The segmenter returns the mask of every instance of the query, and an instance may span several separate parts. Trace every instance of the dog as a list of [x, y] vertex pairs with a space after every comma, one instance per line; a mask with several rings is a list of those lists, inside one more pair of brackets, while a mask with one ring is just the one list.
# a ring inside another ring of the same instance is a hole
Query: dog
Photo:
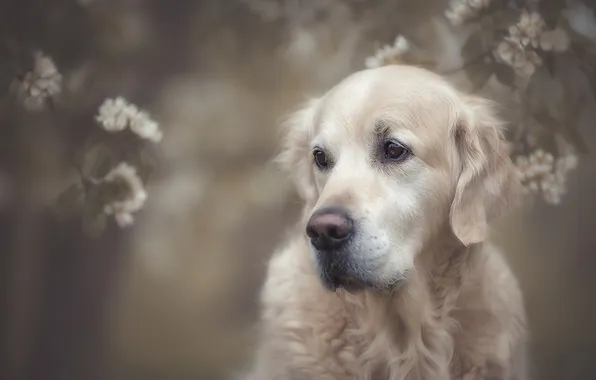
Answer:
[[425, 69], [407, 65], [394, 65], [354, 72], [321, 97], [306, 102], [285, 121], [285, 136], [277, 162], [293, 181], [305, 207], [298, 228], [270, 260], [261, 296], [262, 307], [259, 344], [248, 378], [252, 380], [489, 380], [524, 380], [528, 378], [526, 347], [527, 333], [522, 295], [515, 277], [499, 250], [488, 242], [489, 224], [516, 204], [520, 187], [501, 122], [489, 100], [460, 92], [444, 78]]

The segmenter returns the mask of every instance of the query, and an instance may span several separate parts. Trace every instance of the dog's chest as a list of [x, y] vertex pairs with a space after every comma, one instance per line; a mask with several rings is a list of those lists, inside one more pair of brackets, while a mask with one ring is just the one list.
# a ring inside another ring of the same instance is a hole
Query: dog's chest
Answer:
[[309, 347], [305, 349], [314, 354], [314, 360], [318, 363], [314, 368], [316, 373], [311, 373], [313, 377], [324, 379], [343, 380], [384, 380], [403, 379], [396, 376], [399, 371], [399, 361], [395, 360], [401, 355], [396, 341], [391, 333], [384, 332], [371, 334], [367, 332], [367, 327], [358, 323], [352, 314], [342, 307], [333, 307], [326, 310], [325, 315], [320, 317], [318, 326], [311, 330], [310, 339], [305, 340]]
[[[437, 367], [448, 369], [453, 346], [443, 344], [443, 336], [435, 336], [427, 331], [416, 339], [411, 339], [406, 342], [403, 335], [390, 325], [370, 324], [370, 319], [361, 319], [343, 307], [335, 308], [332, 314], [327, 314], [320, 327], [313, 329], [308, 350], [315, 354], [318, 365], [314, 367], [318, 373], [311, 374], [317, 378], [339, 380], [425, 380], [437, 378], [449, 378], [441, 369], [437, 371]], [[446, 339], [444, 343], [453, 341]]]

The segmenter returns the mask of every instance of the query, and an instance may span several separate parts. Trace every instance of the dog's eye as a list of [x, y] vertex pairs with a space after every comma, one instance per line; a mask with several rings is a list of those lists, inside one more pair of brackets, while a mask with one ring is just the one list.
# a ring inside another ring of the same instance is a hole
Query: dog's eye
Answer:
[[315, 148], [313, 151], [313, 155], [315, 163], [320, 169], [324, 169], [328, 167], [329, 165], [329, 160], [325, 152], [319, 148]]
[[385, 159], [392, 160], [401, 160], [405, 158], [409, 153], [409, 149], [399, 143], [395, 141], [389, 141], [385, 142], [384, 147], [384, 153]]

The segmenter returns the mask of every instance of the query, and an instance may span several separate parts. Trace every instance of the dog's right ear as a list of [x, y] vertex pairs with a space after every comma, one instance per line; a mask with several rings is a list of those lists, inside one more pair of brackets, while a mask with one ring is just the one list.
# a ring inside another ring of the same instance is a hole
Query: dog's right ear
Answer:
[[278, 155], [275, 160], [281, 169], [288, 175], [295, 185], [299, 194], [307, 203], [315, 201], [317, 192], [314, 181], [312, 154], [310, 150], [310, 142], [315, 121], [314, 120], [316, 107], [318, 103], [318, 99], [311, 99], [303, 104], [282, 123], [283, 132], [283, 138], [281, 146], [281, 151]]
[[465, 246], [486, 240], [489, 222], [501, 215], [516, 203], [519, 190], [519, 181], [509, 155], [510, 147], [503, 134], [503, 123], [495, 114], [489, 101], [476, 97], [466, 97], [466, 111], [454, 131], [457, 146], [462, 166], [458, 180], [454, 200], [451, 207], [450, 220], [453, 231]]

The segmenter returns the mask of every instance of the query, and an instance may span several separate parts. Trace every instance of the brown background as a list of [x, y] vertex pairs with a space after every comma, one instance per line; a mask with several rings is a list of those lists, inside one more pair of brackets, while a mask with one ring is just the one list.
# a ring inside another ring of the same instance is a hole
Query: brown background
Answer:
[[[340, 20], [331, 32], [319, 31], [314, 56], [304, 60], [281, 54], [287, 28], [280, 22], [265, 23], [235, 1], [100, 1], [81, 8], [76, 1], [4, 1], [0, 2], [1, 37], [40, 47], [55, 59], [68, 84], [79, 92], [55, 118], [46, 113], [29, 114], [3, 99], [0, 122], [0, 171], [6, 190], [0, 210], [0, 265], [2, 282], [2, 359], [0, 379], [223, 379], [242, 367], [250, 357], [254, 323], [258, 310], [256, 300], [267, 259], [301, 207], [283, 178], [268, 164], [276, 149], [278, 119], [306, 96], [324, 90], [344, 76], [362, 67], [363, 58], [374, 51], [376, 39], [388, 43], [399, 30], [411, 30], [432, 48], [425, 22], [444, 5], [439, 2], [393, 1], [392, 13], [380, 12], [378, 24], [385, 27], [370, 28], [348, 48], [339, 43], [355, 26]], [[507, 253], [524, 289], [533, 336], [532, 354], [537, 379], [570, 380], [596, 378], [596, 279], [596, 215], [594, 158], [582, 156], [580, 169], [572, 176], [569, 193], [560, 207], [529, 205], [502, 221], [495, 234]], [[111, 225], [101, 238], [93, 240], [82, 235], [78, 222], [57, 222], [44, 208], [73, 178], [66, 156], [95, 126], [92, 116], [103, 98], [120, 95], [149, 110], [162, 125], [166, 136], [160, 147], [161, 169], [148, 188], [149, 200], [134, 229], [123, 231]], [[596, 129], [584, 131], [588, 147], [595, 149]], [[10, 67], [2, 66], [2, 85], [15, 73]]]

